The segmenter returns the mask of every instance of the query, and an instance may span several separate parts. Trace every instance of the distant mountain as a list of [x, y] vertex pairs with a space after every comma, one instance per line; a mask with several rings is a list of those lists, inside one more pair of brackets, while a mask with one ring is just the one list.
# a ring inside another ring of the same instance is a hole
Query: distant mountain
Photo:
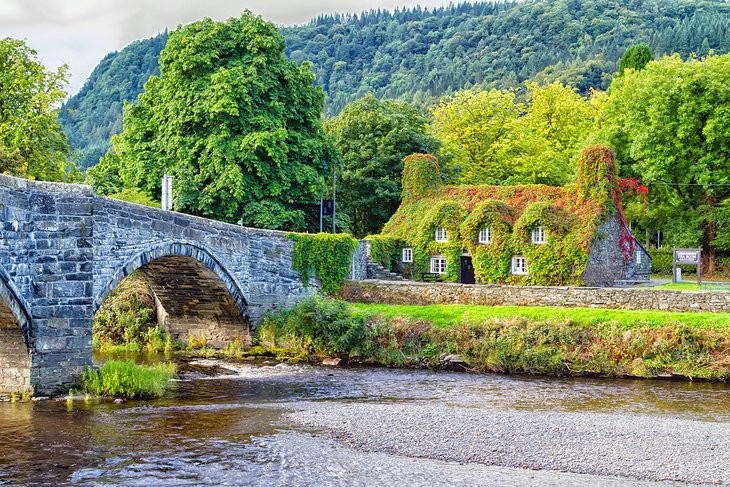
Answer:
[[122, 131], [122, 110], [125, 101], [135, 101], [150, 76], [159, 74], [158, 58], [167, 41], [168, 33], [164, 32], [152, 38], [134, 42], [119, 52], [113, 52], [104, 57], [95, 68], [79, 93], [73, 96], [63, 105], [59, 114], [59, 120], [67, 136], [70, 145], [77, 155], [79, 167], [85, 169], [96, 164], [109, 148], [111, 136]]
[[[559, 80], [586, 92], [591, 88], [605, 89], [617, 67], [618, 60], [626, 48], [641, 41], [650, 45], [656, 56], [671, 53], [706, 55], [711, 49], [718, 53], [730, 52], [730, 5], [719, 1], [655, 0], [535, 0], [523, 2], [467, 3], [429, 10], [418, 7], [390, 12], [379, 10], [357, 15], [322, 15], [305, 25], [281, 28], [287, 42], [287, 55], [296, 62], [311, 61], [319, 83], [326, 92], [326, 115], [335, 115], [348, 103], [370, 92], [379, 97], [403, 98], [424, 109], [441, 96], [466, 87], [519, 87], [524, 80]], [[121, 111], [124, 100], [134, 101], [149, 76], [157, 72], [157, 56], [168, 38], [166, 32], [154, 38], [136, 42], [119, 52], [105, 57], [78, 94], [70, 98], [62, 110], [61, 120], [72, 148], [80, 151], [82, 167], [92, 166], [109, 145], [109, 136], [122, 130]]]

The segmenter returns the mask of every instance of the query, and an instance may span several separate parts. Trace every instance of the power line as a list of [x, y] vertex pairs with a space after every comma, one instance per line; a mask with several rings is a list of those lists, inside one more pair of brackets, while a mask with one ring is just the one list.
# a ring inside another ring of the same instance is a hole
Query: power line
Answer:
[[645, 184], [654, 184], [672, 186], [697, 186], [708, 187], [706, 186], [715, 187], [729, 187], [730, 183], [710, 183], [706, 184], [694, 183], [674, 183], [659, 181], [650, 181]]

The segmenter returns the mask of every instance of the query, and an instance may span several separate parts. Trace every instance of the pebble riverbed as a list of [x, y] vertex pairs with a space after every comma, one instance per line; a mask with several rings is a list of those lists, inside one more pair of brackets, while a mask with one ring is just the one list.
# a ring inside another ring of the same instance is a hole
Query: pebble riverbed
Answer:
[[[707, 422], [664, 416], [657, 417], [638, 414], [606, 414], [591, 412], [503, 411], [477, 408], [394, 402], [389, 404], [308, 402], [295, 405], [297, 410], [286, 415], [293, 423], [325, 431], [355, 449], [415, 458], [545, 471], [564, 472], [624, 479], [624, 483], [613, 483], [607, 478], [586, 485], [627, 485], [635, 480], [717, 485], [730, 485], [730, 424], [723, 422]], [[561, 483], [558, 476], [552, 480]]]

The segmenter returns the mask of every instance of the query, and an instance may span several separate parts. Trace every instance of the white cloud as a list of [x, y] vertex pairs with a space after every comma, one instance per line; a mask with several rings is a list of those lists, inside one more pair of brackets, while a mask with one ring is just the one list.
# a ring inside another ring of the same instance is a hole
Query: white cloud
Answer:
[[52, 68], [68, 63], [70, 72], [69, 93], [76, 93], [101, 58], [109, 52], [120, 49], [134, 40], [150, 37], [162, 31], [206, 17], [221, 19], [240, 15], [246, 8], [275, 23], [286, 25], [304, 23], [321, 13], [358, 12], [375, 8], [389, 8], [419, 5], [426, 7], [449, 4], [451, 0], [338, 0], [284, 1], [266, 0], [19, 0], [0, 0], [0, 37], [26, 38], [29, 45], [36, 50], [47, 67]]

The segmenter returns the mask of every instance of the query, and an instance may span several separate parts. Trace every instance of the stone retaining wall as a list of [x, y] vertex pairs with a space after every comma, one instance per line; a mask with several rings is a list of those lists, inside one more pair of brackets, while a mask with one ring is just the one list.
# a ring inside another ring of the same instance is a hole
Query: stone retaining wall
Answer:
[[445, 283], [402, 282], [369, 280], [371, 281], [347, 281], [339, 294], [342, 298], [352, 302], [367, 303], [427, 305], [434, 304], [466, 304], [496, 306], [533, 306], [606, 308], [639, 310], [646, 309], [697, 312], [701, 311], [720, 312], [730, 312], [730, 292], [695, 292], [643, 289], [619, 288], [559, 287], [484, 285], [470, 285]]

